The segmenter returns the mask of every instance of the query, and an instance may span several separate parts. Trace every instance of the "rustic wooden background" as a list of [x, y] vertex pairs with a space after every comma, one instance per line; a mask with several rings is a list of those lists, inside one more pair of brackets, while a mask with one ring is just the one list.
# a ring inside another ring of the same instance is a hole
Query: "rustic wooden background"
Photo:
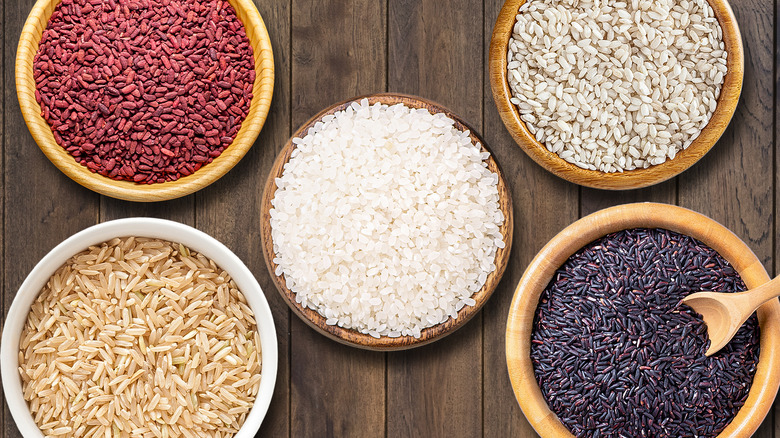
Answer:
[[[610, 192], [582, 188], [558, 179], [535, 164], [514, 144], [498, 116], [487, 81], [487, 47], [502, 0], [262, 0], [255, 0], [272, 38], [277, 73], [271, 113], [255, 146], [231, 172], [208, 188], [185, 198], [157, 204], [130, 203], [100, 196], [69, 180], [45, 158], [27, 131], [15, 97], [14, 66], [17, 41], [33, 0], [4, 0], [0, 3], [2, 58], [0, 200], [2, 220], [0, 278], [4, 316], [23, 278], [44, 254], [68, 236], [95, 223], [130, 216], [160, 216], [192, 225], [224, 242], [250, 267], [262, 285], [273, 311], [279, 336], [280, 362], [275, 395], [259, 437], [535, 437], [513, 397], [505, 365], [504, 334], [507, 312], [514, 288], [531, 258], [552, 236], [579, 217], [608, 206], [635, 201], [656, 201], [682, 205], [715, 218], [747, 242], [772, 275], [780, 266], [777, 220], [780, 204], [776, 134], [778, 39], [775, 4], [770, 0], [732, 0], [741, 29], [746, 53], [746, 72], [741, 101], [731, 125], [715, 148], [700, 162], [676, 179], [642, 191]], [[411, 93], [432, 99], [454, 110], [481, 133], [506, 173], [515, 206], [515, 233], [511, 261], [502, 282], [482, 312], [462, 329], [442, 341], [407, 352], [371, 353], [343, 346], [321, 336], [291, 314], [275, 290], [264, 264], [259, 235], [259, 203], [262, 187], [275, 156], [293, 130], [325, 106], [356, 95], [384, 91]], [[768, 415], [756, 437], [780, 437], [779, 408]], [[0, 436], [8, 438], [20, 436], [6, 408], [0, 422]]]

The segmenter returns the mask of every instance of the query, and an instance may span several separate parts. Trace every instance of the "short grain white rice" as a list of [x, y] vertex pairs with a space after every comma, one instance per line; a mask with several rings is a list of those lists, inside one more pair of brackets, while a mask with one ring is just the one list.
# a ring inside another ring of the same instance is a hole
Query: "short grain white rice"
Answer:
[[504, 219], [499, 207], [498, 176], [487, 168], [488, 154], [470, 140], [469, 133], [459, 131], [449, 117], [400, 104], [389, 106], [362, 100], [316, 123], [303, 138], [293, 139], [296, 146], [277, 185], [270, 213], [277, 276], [283, 274], [298, 303], [318, 311], [329, 324], [354, 329], [375, 337], [420, 336], [423, 329], [456, 317], [461, 307], [475, 304], [471, 296], [480, 289], [494, 269], [497, 250], [504, 245], [500, 229]]
[[673, 158], [697, 138], [714, 113], [727, 69], [722, 30], [707, 0], [529, 0], [520, 7], [508, 49], [508, 80], [513, 96], [512, 100], [530, 132], [549, 150], [569, 162], [586, 169], [614, 172], [649, 167]]
[[33, 304], [20, 340], [19, 369], [23, 384], [23, 392], [35, 421], [46, 436], [71, 437], [230, 437], [236, 433], [246, 418], [259, 389], [261, 362], [260, 343], [253, 314], [230, 276], [212, 261], [182, 245], [154, 239], [128, 237], [114, 239], [75, 255], [54, 273]]

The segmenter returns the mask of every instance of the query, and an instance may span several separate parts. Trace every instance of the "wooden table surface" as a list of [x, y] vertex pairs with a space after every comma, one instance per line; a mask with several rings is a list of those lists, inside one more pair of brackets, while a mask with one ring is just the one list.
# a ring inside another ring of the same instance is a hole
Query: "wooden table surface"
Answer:
[[[611, 205], [639, 201], [674, 203], [704, 213], [726, 225], [749, 245], [772, 275], [780, 262], [777, 216], [780, 203], [776, 119], [777, 101], [776, 5], [770, 0], [732, 0], [744, 39], [746, 68], [743, 93], [736, 114], [724, 136], [704, 159], [675, 179], [644, 190], [611, 192], [582, 188], [552, 176], [529, 159], [513, 142], [498, 116], [487, 80], [487, 47], [502, 0], [332, 0], [255, 0], [273, 41], [277, 77], [270, 115], [254, 147], [232, 171], [208, 188], [179, 200], [152, 204], [129, 203], [97, 195], [65, 177], [43, 155], [28, 132], [16, 101], [13, 68], [18, 38], [33, 0], [4, 0], [0, 3], [3, 87], [0, 118], [2, 145], [0, 281], [4, 316], [20, 284], [36, 262], [61, 240], [84, 228], [103, 221], [130, 216], [156, 216], [190, 224], [224, 242], [250, 267], [262, 286], [273, 311], [279, 338], [279, 371], [273, 400], [259, 437], [536, 437], [524, 418], [512, 394], [505, 363], [504, 336], [507, 312], [514, 288], [531, 258], [552, 236], [579, 217]], [[514, 244], [509, 266], [501, 284], [483, 310], [461, 330], [439, 342], [410, 351], [390, 353], [367, 352], [343, 346], [321, 336], [292, 315], [275, 290], [262, 257], [258, 220], [262, 187], [275, 156], [293, 130], [325, 106], [351, 96], [384, 91], [411, 93], [435, 100], [455, 111], [482, 134], [506, 173], [515, 205]], [[772, 411], [755, 436], [780, 437], [779, 409]], [[3, 438], [20, 436], [5, 405], [0, 425]]]

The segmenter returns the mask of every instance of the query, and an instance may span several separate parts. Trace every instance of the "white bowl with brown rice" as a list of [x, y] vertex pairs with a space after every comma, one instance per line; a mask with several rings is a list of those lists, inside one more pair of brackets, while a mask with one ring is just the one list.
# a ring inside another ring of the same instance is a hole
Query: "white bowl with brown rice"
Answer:
[[184, 436], [254, 437], [268, 409], [275, 384], [278, 358], [275, 329], [270, 308], [256, 279], [240, 259], [218, 240], [185, 224], [153, 218], [129, 218], [98, 224], [75, 234], [55, 247], [35, 266], [18, 291], [6, 318], [0, 349], [0, 366], [7, 405], [23, 437], [58, 436]]

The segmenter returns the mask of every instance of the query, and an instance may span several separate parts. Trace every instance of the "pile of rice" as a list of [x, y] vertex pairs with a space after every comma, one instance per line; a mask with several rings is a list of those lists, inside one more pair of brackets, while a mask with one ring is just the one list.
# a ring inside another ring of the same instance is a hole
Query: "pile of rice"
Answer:
[[398, 104], [391, 106], [378, 103], [371, 106], [365, 98], [315, 124], [304, 137], [292, 140], [296, 146], [277, 183], [270, 213], [277, 276], [284, 274], [287, 287], [295, 293], [297, 302], [319, 312], [329, 324], [352, 329], [377, 337], [421, 336], [421, 330], [454, 318], [462, 307], [475, 304], [472, 295], [481, 289], [490, 273], [494, 271], [497, 249], [505, 247], [500, 230], [504, 218], [499, 207], [498, 176], [486, 167], [489, 154], [471, 141], [468, 131], [460, 132], [448, 116]]
[[21, 336], [19, 358], [24, 397], [39, 428], [48, 436], [77, 437], [231, 437], [238, 431], [252, 406], [259, 389], [261, 364], [260, 342], [252, 310], [230, 276], [212, 261], [179, 244], [153, 239], [129, 237], [102, 243], [74, 256], [55, 272], [33, 304]]
[[538, 141], [565, 160], [585, 169], [615, 172], [661, 164], [689, 146], [707, 124], [715, 110], [727, 69], [727, 59], [722, 30], [707, 0], [529, 0], [520, 7], [508, 50], [508, 81], [521, 118]]

